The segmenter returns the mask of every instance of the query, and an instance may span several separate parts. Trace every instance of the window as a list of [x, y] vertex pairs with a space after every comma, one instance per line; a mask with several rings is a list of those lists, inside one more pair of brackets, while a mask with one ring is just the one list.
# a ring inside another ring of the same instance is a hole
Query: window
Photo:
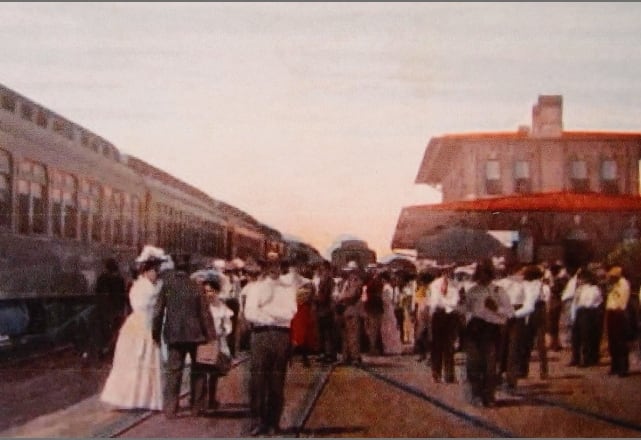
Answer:
[[11, 162], [9, 154], [1, 149], [0, 151], [0, 226], [9, 227], [11, 226], [11, 177], [12, 174], [11, 169]]
[[486, 189], [486, 194], [502, 194], [501, 181], [500, 164], [498, 160], [488, 160], [486, 163], [485, 177]]
[[123, 204], [123, 194], [114, 190], [110, 211], [112, 212], [110, 214], [113, 221], [113, 244], [123, 244], [123, 223], [122, 218], [123, 214], [122, 210]]
[[102, 219], [103, 205], [102, 191], [100, 185], [91, 182], [90, 187], [89, 205], [91, 228], [91, 240], [95, 242], [100, 242], [102, 239], [102, 233], [103, 223]]
[[24, 102], [21, 106], [21, 110], [22, 116], [23, 119], [31, 121], [33, 115], [33, 111], [32, 107], [31, 107], [26, 104]]
[[42, 126], [40, 127], [46, 128], [48, 123], [48, 119], [46, 114], [42, 111], [38, 111], [37, 117], [36, 120], [37, 125]]
[[520, 160], [515, 162], [514, 174], [515, 180], [515, 193], [527, 193], [531, 192], [531, 179], [530, 172], [529, 161]]
[[587, 164], [584, 160], [573, 160], [570, 165], [570, 182], [571, 190], [575, 192], [586, 192], [590, 190], [588, 175]]
[[609, 159], [605, 160], [601, 163], [601, 189], [603, 193], [612, 194], [618, 194], [619, 192], [618, 180], [617, 165], [616, 160]]
[[11, 112], [15, 112], [16, 106], [16, 102], [13, 98], [6, 95], [2, 95], [1, 102], [1, 104], [2, 108]]
[[141, 207], [139, 199], [135, 195], [132, 198], [132, 208], [131, 225], [131, 241], [126, 243], [133, 246], [138, 244], [139, 239], [142, 235], [141, 231], [140, 218], [141, 218], [140, 211]]
[[77, 185], [76, 180], [72, 175], [54, 170], [51, 174], [50, 184], [51, 190], [51, 200], [52, 232], [54, 236], [69, 238], [73, 239], [77, 237], [78, 210], [77, 209]]
[[112, 221], [114, 213], [113, 198], [113, 190], [107, 186], [103, 186], [103, 200], [104, 214], [103, 218], [104, 224], [103, 243], [112, 243], [113, 238], [112, 231]]
[[47, 219], [45, 199], [46, 191], [46, 174], [44, 166], [31, 161], [23, 160], [20, 164], [18, 186], [18, 232], [25, 234], [34, 233], [42, 234], [46, 232]]

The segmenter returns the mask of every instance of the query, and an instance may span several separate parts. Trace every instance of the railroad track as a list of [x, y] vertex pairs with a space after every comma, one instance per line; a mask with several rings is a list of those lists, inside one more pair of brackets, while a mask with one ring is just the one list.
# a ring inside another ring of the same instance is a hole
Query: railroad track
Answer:
[[[515, 400], [511, 401], [517, 409], [528, 407], [537, 408], [546, 408], [550, 411], [563, 411], [566, 415], [562, 418], [566, 423], [581, 426], [594, 425], [595, 429], [588, 435], [576, 435], [579, 437], [596, 435], [601, 436], [602, 429], [611, 429], [620, 436], [638, 437], [641, 432], [641, 424], [615, 416], [599, 412], [555, 398], [547, 398], [531, 395], [526, 392], [515, 391], [507, 392], [501, 390], [496, 392], [501, 397], [508, 396]], [[361, 366], [360, 369], [378, 380], [395, 388], [420, 399], [426, 403], [455, 416], [465, 423], [481, 428], [498, 437], [510, 437], [539, 436], [526, 432], [519, 432], [505, 423], [505, 418], [501, 419], [503, 423], [497, 423], [489, 417], [482, 416], [463, 410], [464, 406], [455, 404], [426, 391], [423, 387], [419, 387], [377, 370], [375, 366]], [[425, 371], [425, 381], [429, 380], [429, 374]], [[522, 417], [516, 411], [516, 417]], [[486, 415], [492, 412], [485, 411]], [[504, 406], [509, 407], [510, 403]]]

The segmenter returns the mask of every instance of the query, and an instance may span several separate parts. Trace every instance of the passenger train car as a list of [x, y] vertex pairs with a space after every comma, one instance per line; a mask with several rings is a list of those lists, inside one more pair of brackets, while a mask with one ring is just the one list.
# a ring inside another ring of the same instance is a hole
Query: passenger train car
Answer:
[[144, 244], [154, 244], [173, 254], [189, 254], [194, 265], [202, 265], [207, 258], [262, 258], [271, 250], [283, 253], [284, 242], [279, 232], [262, 224], [243, 211], [218, 200], [138, 158], [123, 154], [113, 145], [101, 137], [5, 87], [0, 86], [0, 337], [60, 331], [70, 327], [91, 301], [95, 280], [102, 270], [104, 258], [115, 257], [124, 273]]

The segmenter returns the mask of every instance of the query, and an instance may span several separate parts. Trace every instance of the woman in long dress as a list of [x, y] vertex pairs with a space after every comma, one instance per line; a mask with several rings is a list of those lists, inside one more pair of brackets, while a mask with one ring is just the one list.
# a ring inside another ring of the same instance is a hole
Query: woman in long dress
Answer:
[[385, 272], [380, 275], [383, 285], [383, 291], [382, 295], [383, 301], [383, 315], [381, 325], [381, 335], [383, 350], [383, 354], [388, 355], [397, 355], [402, 353], [402, 345], [400, 331], [398, 327], [398, 322], [394, 310], [395, 308], [393, 294], [394, 296], [394, 290], [391, 284], [391, 278], [389, 273]]
[[161, 354], [159, 346], [153, 341], [151, 327], [154, 307], [162, 284], [158, 279], [160, 265], [163, 260], [152, 256], [141, 262], [140, 274], [131, 287], [129, 297], [132, 312], [127, 318], [120, 331], [116, 344], [112, 368], [100, 397], [101, 401], [122, 409], [141, 408], [155, 410], [162, 410], [162, 383]]

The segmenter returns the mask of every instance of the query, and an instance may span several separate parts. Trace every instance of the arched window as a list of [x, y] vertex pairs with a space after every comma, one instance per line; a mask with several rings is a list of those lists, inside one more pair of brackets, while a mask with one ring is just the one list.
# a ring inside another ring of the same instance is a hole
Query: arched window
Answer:
[[18, 233], [28, 234], [32, 233], [43, 234], [47, 232], [47, 218], [45, 197], [46, 193], [46, 172], [43, 165], [27, 160], [23, 160], [20, 164], [18, 184]]
[[116, 191], [114, 191], [111, 204], [110, 213], [112, 219], [113, 227], [113, 240], [114, 244], [123, 244], [123, 193]]
[[78, 212], [77, 197], [78, 193], [77, 182], [74, 176], [70, 174], [58, 171], [52, 171], [50, 175], [50, 192], [51, 206], [52, 232], [54, 236], [69, 238], [73, 239], [77, 238], [78, 222]]
[[104, 213], [103, 217], [104, 227], [103, 242], [110, 244], [113, 242], [113, 217], [115, 214], [113, 203], [113, 191], [111, 187], [105, 186], [103, 188], [103, 194], [102, 205], [104, 208]]
[[133, 196], [131, 202], [131, 227], [130, 225], [131, 233], [131, 240], [128, 244], [132, 245], [136, 245], [139, 241], [139, 237], [141, 236], [140, 229], [141, 228], [140, 219], [141, 218], [140, 213], [141, 206], [138, 197]]
[[95, 183], [90, 183], [89, 200], [89, 210], [91, 234], [91, 240], [95, 242], [100, 242], [102, 239], [103, 221], [102, 217], [103, 213], [103, 193], [99, 184]]
[[133, 243], [133, 209], [132, 200], [131, 196], [127, 193], [123, 193], [122, 198], [122, 221], [123, 227], [123, 244], [131, 246]]
[[7, 227], [11, 227], [11, 186], [12, 176], [11, 159], [9, 153], [8, 153], [0, 149], [0, 226]]

